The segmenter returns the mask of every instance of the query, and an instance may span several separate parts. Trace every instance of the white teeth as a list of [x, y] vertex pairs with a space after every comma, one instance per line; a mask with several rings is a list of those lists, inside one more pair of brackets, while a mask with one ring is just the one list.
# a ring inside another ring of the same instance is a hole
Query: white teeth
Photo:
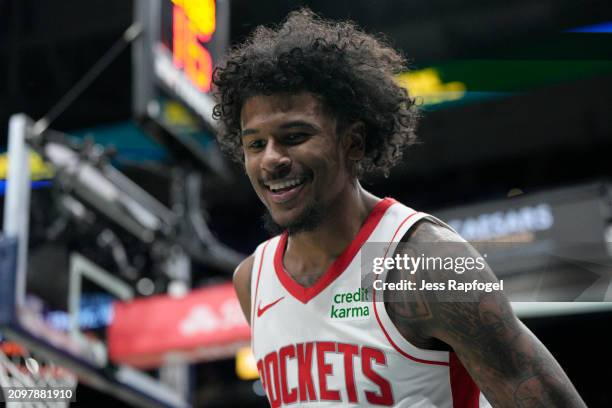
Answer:
[[293, 178], [295, 179], [291, 179], [280, 182], [276, 182], [268, 184], [266, 185], [272, 190], [278, 190], [290, 187], [301, 184], [303, 180], [304, 179], [298, 178]]

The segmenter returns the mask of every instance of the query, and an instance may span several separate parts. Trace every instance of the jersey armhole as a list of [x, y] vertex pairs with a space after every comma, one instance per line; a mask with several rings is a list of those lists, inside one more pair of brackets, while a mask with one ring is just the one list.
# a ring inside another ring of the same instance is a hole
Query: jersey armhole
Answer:
[[254, 260], [251, 272], [251, 302], [250, 300], [251, 308], [251, 349], [255, 351], [255, 340], [254, 335], [255, 331], [254, 328], [256, 323], [255, 316], [257, 300], [259, 290], [260, 280], [264, 263], [265, 257], [269, 255], [268, 245], [275, 239], [272, 238], [260, 244], [256, 249], [254, 253]]
[[271, 239], [262, 243], [258, 246], [254, 252], [254, 256], [253, 263], [251, 271], [250, 290], [251, 318], [251, 322], [254, 322], [253, 315], [257, 299], [257, 297], [261, 272], [265, 255], [266, 249], [271, 240]]
[[[376, 299], [376, 291], [373, 292], [373, 307], [378, 325], [390, 344], [398, 353], [411, 360], [418, 363], [447, 366], [449, 365], [449, 352], [423, 349], [416, 346], [403, 337], [391, 319], [386, 310], [383, 299]], [[387, 256], [394, 254], [400, 240], [413, 228], [415, 224], [424, 219], [430, 219], [435, 222], [444, 224], [436, 218], [426, 213], [416, 212], [413, 209], [406, 208], [410, 210], [405, 213], [401, 221], [389, 241], [389, 247], [386, 252]], [[387, 270], [382, 277], [382, 280], [386, 279]]]

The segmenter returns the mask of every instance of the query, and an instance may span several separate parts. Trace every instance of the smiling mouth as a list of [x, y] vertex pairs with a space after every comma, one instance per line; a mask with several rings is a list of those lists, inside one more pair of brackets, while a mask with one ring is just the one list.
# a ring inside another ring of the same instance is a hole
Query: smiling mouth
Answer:
[[308, 179], [305, 177], [297, 177], [293, 178], [290, 178], [263, 183], [270, 193], [272, 201], [276, 203], [283, 203], [294, 199], [301, 190]]
[[298, 186], [302, 185], [306, 181], [306, 177], [298, 177], [294, 178], [264, 183], [264, 184], [271, 192], [276, 193], [282, 192], [284, 191], [288, 191]]

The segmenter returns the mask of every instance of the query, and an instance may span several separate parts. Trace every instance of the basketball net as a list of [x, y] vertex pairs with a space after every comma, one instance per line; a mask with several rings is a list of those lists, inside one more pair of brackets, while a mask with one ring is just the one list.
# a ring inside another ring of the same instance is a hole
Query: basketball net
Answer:
[[57, 401], [41, 402], [15, 402], [9, 401], [8, 388], [22, 388], [38, 390], [44, 390], [71, 389], [73, 398], [78, 383], [77, 378], [74, 374], [62, 367], [56, 365], [50, 360], [34, 354], [16, 343], [10, 343], [10, 347], [0, 347], [0, 386], [4, 395], [4, 400], [7, 408], [64, 408], [69, 406], [70, 402]]

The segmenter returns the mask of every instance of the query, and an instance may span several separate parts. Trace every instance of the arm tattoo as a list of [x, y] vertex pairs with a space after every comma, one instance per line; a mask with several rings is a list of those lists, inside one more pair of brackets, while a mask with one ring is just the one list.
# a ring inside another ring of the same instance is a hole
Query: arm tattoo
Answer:
[[[417, 337], [438, 339], [451, 346], [487, 399], [496, 407], [585, 407], [584, 403], [562, 369], [542, 343], [517, 319], [507, 299], [499, 292], [484, 293], [474, 292], [467, 294], [460, 293], [457, 298], [436, 299], [435, 292], [405, 291], [394, 291], [392, 295], [385, 297], [386, 308], [393, 322], [401, 333], [416, 333]], [[464, 245], [435, 245], [436, 251], [424, 255], [441, 256], [478, 256], [477, 252], [455, 234], [446, 228], [424, 220], [403, 240], [395, 252], [411, 256], [422, 253], [423, 246], [416, 247], [420, 243], [438, 243], [461, 242]], [[426, 271], [427, 280], [440, 282], [452, 279], [469, 281], [475, 278], [482, 282], [497, 281], [492, 272], [487, 269], [467, 276], [443, 270]], [[389, 271], [388, 281], [403, 279], [414, 280], [418, 278], [403, 271]]]

